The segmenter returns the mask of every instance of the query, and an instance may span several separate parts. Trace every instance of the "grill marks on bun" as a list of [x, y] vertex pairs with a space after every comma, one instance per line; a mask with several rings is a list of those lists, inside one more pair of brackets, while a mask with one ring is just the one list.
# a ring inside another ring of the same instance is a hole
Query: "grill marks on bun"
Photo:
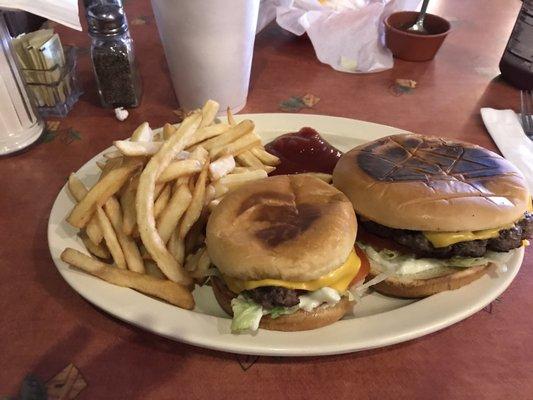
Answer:
[[293, 203], [295, 199], [294, 193], [281, 193], [274, 191], [269, 191], [265, 191], [254, 193], [242, 201], [242, 203], [237, 213], [238, 216], [244, 213], [250, 209], [257, 206], [262, 204], [273, 203], [281, 203], [279, 204]]
[[283, 175], [268, 178], [244, 185], [227, 195], [212, 213], [207, 228], [207, 247], [212, 260], [222, 273], [234, 278], [244, 280], [278, 279], [292, 281], [306, 281], [316, 279], [334, 270], [344, 263], [352, 250], [357, 227], [353, 208], [347, 197], [330, 185], [313, 177], [298, 175]]
[[255, 237], [263, 242], [266, 246], [275, 247], [298, 236], [309, 228], [315, 220], [319, 218], [321, 214], [320, 209], [312, 204], [305, 203], [299, 204], [296, 203], [296, 192], [288, 193], [282, 193], [271, 191], [265, 191], [252, 194], [242, 202], [242, 204], [237, 213], [237, 216], [247, 213], [254, 214], [248, 217], [254, 221], [259, 223], [259, 227], [255, 232]]
[[269, 226], [259, 229], [255, 232], [255, 236], [269, 246], [275, 247], [283, 243], [296, 237], [311, 227], [314, 221], [318, 219], [321, 214], [320, 210], [312, 204], [302, 203], [303, 204], [279, 205], [263, 205], [260, 209], [255, 217], [255, 221], [262, 222], [267, 222]]
[[502, 158], [483, 148], [472, 145], [466, 147], [462, 144], [437, 138], [414, 135], [397, 135], [383, 138], [369, 144], [360, 147], [360, 151], [355, 159], [356, 163], [363, 171], [376, 180], [390, 182], [409, 181], [453, 180], [468, 181], [479, 178], [493, 177], [513, 173], [514, 169], [510, 167], [508, 163], [502, 162]]
[[529, 194], [524, 177], [511, 163], [491, 151], [469, 143], [413, 134], [403, 134], [385, 137], [359, 146], [344, 154], [336, 165], [333, 175], [333, 184], [350, 198], [358, 215], [392, 228], [425, 231], [473, 231], [491, 229], [511, 223], [521, 217], [528, 206]]

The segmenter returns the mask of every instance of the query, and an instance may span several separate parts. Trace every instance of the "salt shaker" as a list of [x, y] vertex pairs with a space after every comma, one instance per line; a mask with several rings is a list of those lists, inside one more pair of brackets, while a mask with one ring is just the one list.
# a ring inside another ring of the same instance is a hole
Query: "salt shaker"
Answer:
[[90, 36], [92, 40], [91, 49], [91, 55], [99, 94], [101, 102], [104, 107], [135, 107], [139, 105], [142, 92], [140, 76], [135, 59], [133, 43], [122, 7], [115, 4], [98, 4], [88, 8], [87, 14]]

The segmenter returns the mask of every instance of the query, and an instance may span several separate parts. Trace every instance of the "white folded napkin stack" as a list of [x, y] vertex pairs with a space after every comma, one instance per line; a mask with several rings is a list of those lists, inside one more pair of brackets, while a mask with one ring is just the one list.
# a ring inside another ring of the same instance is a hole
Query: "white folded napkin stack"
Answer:
[[522, 173], [525, 177], [531, 194], [533, 192], [533, 141], [526, 136], [520, 122], [519, 117], [513, 110], [498, 110], [490, 108], [481, 108], [481, 114], [486, 128], [504, 157], [513, 163]]

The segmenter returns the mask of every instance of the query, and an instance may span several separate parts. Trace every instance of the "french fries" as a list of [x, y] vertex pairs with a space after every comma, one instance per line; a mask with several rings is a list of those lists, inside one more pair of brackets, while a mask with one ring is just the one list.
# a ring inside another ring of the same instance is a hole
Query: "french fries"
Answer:
[[198, 248], [197, 252], [188, 256], [186, 261], [185, 268], [195, 279], [200, 280], [207, 277], [211, 262], [206, 248], [203, 247], [199, 249]]
[[156, 278], [165, 280], [166, 278], [165, 276], [157, 266], [157, 264], [151, 260], [146, 260], [145, 263], [145, 272], [146, 274]]
[[157, 231], [155, 224], [155, 219], [153, 209], [155, 184], [159, 173], [169, 165], [176, 153], [184, 149], [200, 125], [201, 119], [200, 115], [194, 114], [185, 119], [179, 127], [177, 132], [164, 143], [159, 152], [152, 157], [141, 174], [138, 187], [136, 200], [137, 222], [141, 238], [147, 250], [162, 271], [171, 280], [185, 285], [189, 285], [193, 282], [186, 272], [178, 262], [166, 248]]
[[231, 111], [230, 107], [228, 106], [226, 111], [227, 115], [228, 124], [231, 126], [235, 126], [236, 124], [236, 122]]
[[76, 174], [72, 173], [69, 176], [68, 182], [67, 184], [69, 191], [74, 198], [77, 202], [81, 201], [88, 191], [82, 182], [77, 178]]
[[260, 162], [266, 165], [272, 166], [276, 166], [280, 164], [280, 160], [278, 157], [271, 154], [266, 151], [261, 147], [255, 147], [251, 149], [251, 153], [260, 160]]
[[67, 219], [70, 224], [75, 227], [82, 228], [87, 224], [95, 211], [96, 206], [104, 204], [108, 198], [116, 193], [133, 173], [137, 169], [142, 165], [142, 161], [133, 157], [124, 162], [121, 166], [116, 168], [111, 171], [92, 187], [79, 203], [74, 207]]
[[200, 124], [200, 128], [211, 125], [216, 117], [217, 114], [219, 109], [219, 104], [216, 102], [212, 100], [208, 100], [203, 107], [201, 113], [202, 115], [202, 119]]
[[158, 197], [154, 204], [154, 218], [157, 219], [160, 213], [163, 211], [167, 204], [171, 194], [171, 189], [170, 185], [165, 185], [164, 188], [161, 193]]
[[[263, 170], [254, 170], [242, 173], [234, 174], [230, 174], [225, 176], [213, 184], [216, 194], [215, 198], [219, 197], [224, 194], [228, 191], [236, 188], [249, 181], [255, 180], [262, 179], [267, 177], [267, 173]], [[222, 189], [225, 187], [227, 189]]]
[[118, 158], [107, 159], [101, 173], [100, 178], [101, 179], [111, 171], [116, 168], [122, 165], [123, 161], [124, 161], [123, 157], [116, 157]]
[[165, 244], [168, 242], [172, 234], [175, 230], [183, 214], [187, 211], [192, 199], [192, 195], [188, 187], [188, 180], [186, 182], [179, 184], [168, 203], [166, 207], [161, 213], [158, 219], [157, 227], [159, 235]]
[[195, 278], [199, 279], [204, 278], [206, 277], [211, 264], [211, 260], [210, 259], [206, 248], [204, 248], [199, 257], [195, 270], [191, 271], [191, 275]]
[[209, 151], [214, 148], [220, 148], [225, 145], [232, 143], [241, 137], [247, 134], [252, 132], [254, 128], [253, 122], [249, 120], [245, 120], [233, 127], [224, 133], [218, 136], [201, 143], [202, 147]]
[[168, 244], [168, 248], [170, 252], [180, 265], [182, 266], [185, 255], [185, 247], [184, 240], [179, 238], [177, 230], [172, 235], [170, 239]]
[[103, 238], [103, 234], [100, 228], [97, 218], [93, 216], [86, 226], [85, 231], [87, 235], [92, 242], [97, 245], [101, 242]]
[[106, 259], [110, 258], [110, 254], [107, 248], [101, 244], [94, 244], [92, 241], [85, 233], [81, 232], [79, 236], [89, 252], [94, 255], [102, 259]]
[[79, 237], [93, 258], [73, 249], [66, 249], [61, 256], [63, 260], [76, 267], [110, 283], [131, 288], [184, 308], [195, 307], [190, 291], [194, 282], [202, 284], [208, 275], [211, 264], [205, 245], [205, 228], [209, 214], [226, 194], [248, 181], [265, 178], [279, 162], [278, 158], [266, 152], [260, 143], [260, 138], [254, 132], [254, 123], [248, 119], [237, 123], [228, 108], [227, 123], [214, 122], [220, 106], [215, 102], [209, 101], [200, 109], [194, 111], [178, 125], [166, 124], [156, 135], [147, 123], [140, 124], [129, 139], [114, 142], [116, 149], [108, 152], [97, 163], [101, 171], [98, 181], [89, 191], [73, 173], [69, 178], [67, 186], [76, 203], [67, 219], [70, 224], [81, 229]]
[[212, 192], [212, 196], [210, 196], [214, 199], [209, 203], [211, 203], [215, 200], [219, 199], [227, 193], [228, 193], [230, 189], [228, 185], [226, 185], [222, 182], [220, 180], [210, 185], [210, 191]]
[[236, 165], [234, 157], [230, 155], [217, 159], [209, 165], [209, 177], [212, 181], [216, 181], [229, 173], [234, 169]]
[[[79, 202], [84, 198], [88, 191], [84, 185], [77, 177], [74, 173], [71, 173], [68, 180], [68, 187], [70, 192], [77, 202]], [[86, 230], [88, 237], [94, 245], [98, 246], [102, 239], [103, 235], [98, 223], [97, 219], [93, 216], [87, 225]]]
[[122, 193], [120, 197], [120, 201], [122, 209], [123, 214], [122, 227], [122, 231], [127, 235], [132, 235], [134, 229], [136, 225], [136, 214], [135, 203], [136, 191], [138, 183], [139, 175], [135, 175], [130, 181], [125, 188]]
[[113, 259], [119, 269], [127, 269], [126, 262], [122, 248], [120, 246], [116, 233], [113, 228], [111, 223], [102, 208], [98, 205], [96, 213], [101, 230], [102, 230], [104, 239]]
[[220, 135], [228, 130], [230, 126], [226, 124], [221, 123], [219, 124], [209, 126], [205, 126], [199, 129], [190, 144], [188, 148], [190, 148], [199, 143]]
[[145, 156], [152, 155], [158, 152], [162, 146], [163, 142], [136, 142], [125, 140], [121, 140], [113, 142], [115, 146], [124, 156]]
[[203, 163], [196, 159], [191, 158], [184, 160], [174, 161], [158, 176], [157, 182], [160, 183], [171, 181], [176, 179], [182, 176], [187, 176], [196, 173], [200, 172], [202, 169]]
[[94, 259], [74, 249], [68, 248], [61, 253], [61, 259], [65, 262], [73, 266], [91, 274], [103, 280], [116, 285], [130, 288], [166, 301], [169, 303], [185, 309], [194, 309], [194, 300], [190, 291], [185, 287], [169, 280], [164, 280], [148, 275], [126, 270], [120, 270], [109, 265]]
[[131, 136], [130, 139], [131, 142], [151, 142], [153, 138], [153, 132], [150, 127], [148, 123], [149, 122], [143, 122], [138, 128], [137, 127]]
[[240, 164], [244, 165], [242, 166], [250, 167], [254, 169], [263, 169], [264, 167], [263, 163], [249, 150], [247, 150], [236, 156], [236, 158]]
[[122, 157], [123, 155], [123, 153], [117, 150], [113, 151], [112, 151], [104, 153], [103, 156], [106, 160]]
[[178, 236], [180, 240], [184, 240], [185, 236], [189, 231], [193, 224], [197, 221], [201, 214], [205, 201], [206, 184], [208, 169], [208, 163], [206, 163], [196, 183], [192, 196], [190, 204], [185, 213], [179, 227], [179, 234]]
[[204, 206], [205, 206], [210, 203], [214, 198], [215, 200], [215, 190], [214, 188], [210, 183], [206, 188], [205, 196], [204, 201]]
[[250, 133], [241, 137], [235, 141], [231, 143], [226, 145], [222, 145], [211, 149], [209, 152], [211, 158], [215, 159], [221, 156], [228, 155], [237, 155], [243, 152], [256, 146], [261, 143], [261, 138], [254, 133]]
[[135, 272], [142, 273], [144, 272], [144, 264], [139, 250], [134, 240], [123, 232], [122, 228], [123, 224], [121, 211], [119, 202], [112, 195], [108, 200], [104, 206], [105, 212], [115, 232], [126, 262], [128, 269]]
[[166, 140], [167, 140], [176, 132], [177, 128], [172, 125], [168, 123], [166, 123], [163, 128], [162, 133], [163, 139]]

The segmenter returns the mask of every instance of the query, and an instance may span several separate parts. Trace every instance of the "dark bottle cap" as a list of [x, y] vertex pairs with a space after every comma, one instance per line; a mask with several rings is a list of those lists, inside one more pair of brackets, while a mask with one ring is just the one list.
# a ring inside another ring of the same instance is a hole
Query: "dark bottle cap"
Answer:
[[533, 0], [526, 0], [523, 4], [501, 60], [499, 66], [503, 78], [514, 86], [522, 90], [529, 90], [533, 89]]
[[88, 8], [87, 12], [87, 16], [89, 31], [90, 34], [105, 35], [114, 35], [124, 33], [127, 29], [127, 24], [125, 15], [123, 9], [119, 6], [111, 4], [98, 4]]

